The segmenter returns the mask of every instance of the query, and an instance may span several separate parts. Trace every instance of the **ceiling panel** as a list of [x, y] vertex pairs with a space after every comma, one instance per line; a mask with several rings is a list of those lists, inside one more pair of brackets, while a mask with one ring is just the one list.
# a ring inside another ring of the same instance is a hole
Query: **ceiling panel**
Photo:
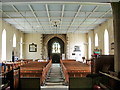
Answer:
[[100, 24], [112, 18], [112, 13], [110, 4], [94, 3], [68, 3], [70, 2], [64, 3], [51, 2], [37, 3], [29, 2], [31, 3], [11, 3], [3, 4], [3, 9], [2, 7], [3, 15], [3, 20], [4, 20], [9, 23], [16, 27], [18, 29], [26, 33], [36, 33], [36, 31], [40, 33], [54, 34], [58, 33], [58, 34], [62, 33], [66, 34], [67, 33], [74, 33], [78, 32], [81, 33], [85, 33], [95, 28]]
[[11, 5], [4, 5], [3, 3], [2, 8], [2, 10], [6, 12], [14, 12], [15, 11], [12, 7]]
[[48, 4], [49, 11], [61, 11], [62, 9], [62, 5], [60, 4]]
[[90, 13], [91, 12], [81, 12], [83, 13], [79, 13], [78, 17], [82, 17], [83, 18], [87, 17]]
[[20, 5], [16, 4], [18, 5], [13, 5], [20, 11], [29, 11], [30, 10], [27, 4], [18, 4]]
[[47, 17], [47, 12], [43, 12], [39, 11], [40, 12], [36, 12], [37, 17]]
[[61, 15], [61, 13], [56, 12], [54, 13], [50, 13], [50, 17], [60, 17]]
[[91, 22], [89, 23], [96, 21], [96, 19], [92, 19], [88, 18], [87, 20], [86, 18], [86, 22]]
[[11, 19], [17, 21], [21, 23], [26, 23], [27, 21], [23, 18], [13, 18], [15, 19]]
[[34, 18], [25, 18], [27, 21], [35, 23], [34, 22], [37, 20]]
[[1, 16], [6, 18], [8, 16], [4, 13], [0, 14], [3, 15]]
[[45, 8], [45, 4], [39, 4], [35, 3], [37, 4], [30, 4], [32, 7], [34, 11], [45, 11], [46, 9]]
[[110, 13], [105, 15], [102, 17], [107, 18], [112, 17], [112, 13], [111, 15]]
[[92, 13], [90, 17], [95, 18], [102, 16], [104, 13], [103, 11], [102, 13], [100, 12], [98, 13]]
[[24, 11], [25, 12], [19, 12], [23, 15], [21, 16], [28, 17], [34, 17], [33, 13], [32, 12], [28, 12]]
[[101, 5], [97, 8], [96, 12], [104, 12], [110, 9], [112, 7], [109, 5]]
[[81, 10], [83, 12], [90, 12], [97, 6], [95, 5], [83, 5], [83, 6]]
[[70, 13], [72, 12], [66, 13], [65, 11], [64, 16], [65, 17], [74, 17], [75, 15], [75, 13]]
[[63, 23], [64, 21], [69, 23], [70, 22], [74, 19], [72, 18], [68, 18], [70, 19], [63, 19]]
[[65, 7], [65, 11], [77, 11], [78, 7], [79, 9], [79, 4], [66, 4]]
[[38, 20], [41, 22], [48, 22], [48, 19], [46, 18], [47, 19], [41, 18]]
[[17, 12], [7, 12], [5, 13], [11, 17], [22, 17], [22, 15]]

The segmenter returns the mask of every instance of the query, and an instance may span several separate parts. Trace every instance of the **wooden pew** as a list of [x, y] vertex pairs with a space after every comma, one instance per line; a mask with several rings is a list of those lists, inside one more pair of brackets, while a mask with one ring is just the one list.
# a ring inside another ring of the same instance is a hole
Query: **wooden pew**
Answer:
[[70, 77], [69, 80], [69, 90], [93, 90], [92, 87], [93, 89], [92, 78], [84, 77], [83, 77]]
[[103, 72], [99, 72], [102, 78], [101, 77], [100, 84], [101, 88], [103, 88], [103, 90], [120, 90], [120, 78], [119, 78], [115, 76], [113, 76], [109, 74]]
[[29, 77], [31, 78], [32, 77], [39, 77], [40, 79], [40, 85], [44, 84], [44, 83], [47, 73], [51, 66], [51, 59], [50, 61], [44, 62], [31, 62], [27, 64], [20, 67], [20, 76], [21, 78], [26, 77], [30, 78]]
[[72, 77], [86, 77], [86, 75], [90, 74], [90, 67], [88, 65], [78, 62], [74, 60], [62, 60], [60, 61], [62, 68], [65, 79], [65, 82], [68, 83], [69, 82], [69, 78]]
[[23, 65], [27, 64], [29, 62], [24, 61], [20, 62], [21, 61], [17, 62], [19, 61], [15, 62], [3, 62], [4, 65], [0, 68], [2, 68], [2, 72], [8, 72]]
[[40, 85], [40, 77], [24, 77], [20, 78], [20, 90], [41, 90]]
[[2, 81], [3, 87], [2, 85], [2, 90], [6, 90], [8, 88], [11, 90], [18, 90], [19, 89], [20, 75], [20, 68], [19, 67], [14, 69], [13, 69], [7, 72], [2, 73], [1, 77], [2, 75]]
[[27, 63], [23, 61], [21, 62], [2, 62], [1, 68], [1, 72], [0, 77], [2, 80], [2, 85], [3, 83], [2, 88], [3, 90], [8, 89], [8, 88], [12, 90], [17, 90], [19, 88], [20, 74], [20, 66], [24, 65], [25, 64]]
[[85, 77], [70, 77], [69, 80], [69, 90], [75, 90], [79, 89], [80, 90], [103, 90], [100, 86], [100, 80], [102, 79], [101, 76], [102, 75], [96, 74], [89, 74]]
[[108, 73], [110, 71], [114, 71], [114, 55], [100, 55], [100, 56], [92, 60], [92, 64], [91, 68], [93, 71], [93, 73], [99, 73], [99, 71], [106, 72]]

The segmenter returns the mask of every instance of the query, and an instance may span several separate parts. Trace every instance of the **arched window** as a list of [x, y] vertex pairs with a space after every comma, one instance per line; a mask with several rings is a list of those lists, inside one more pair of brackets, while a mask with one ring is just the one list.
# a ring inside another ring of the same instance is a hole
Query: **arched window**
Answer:
[[60, 53], [60, 49], [61, 47], [59, 43], [60, 42], [54, 42], [52, 45], [52, 53]]
[[13, 38], [13, 47], [16, 47], [16, 35], [14, 33]]
[[6, 30], [4, 29], [2, 33], [2, 59], [1, 57], [2, 61], [6, 60]]
[[109, 35], [107, 29], [105, 29], [104, 34], [104, 53], [105, 55], [109, 55]]
[[95, 47], [98, 47], [98, 34], [96, 32], [95, 37]]
[[89, 60], [91, 57], [91, 38], [89, 36]]
[[23, 43], [22, 37], [21, 36], [20, 43], [20, 58], [22, 58], [23, 46], [22, 42]]

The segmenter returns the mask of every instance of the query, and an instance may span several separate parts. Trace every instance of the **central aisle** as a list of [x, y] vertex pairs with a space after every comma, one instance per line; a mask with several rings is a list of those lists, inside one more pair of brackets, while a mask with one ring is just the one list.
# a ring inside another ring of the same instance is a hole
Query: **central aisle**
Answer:
[[58, 63], [54, 63], [56, 64], [52, 64], [52, 65], [49, 72], [44, 86], [41, 86], [41, 90], [54, 90], [52, 89], [57, 90], [68, 90], [68, 86], [64, 85], [65, 83], [64, 82], [64, 78], [62, 74], [62, 70], [60, 64]]

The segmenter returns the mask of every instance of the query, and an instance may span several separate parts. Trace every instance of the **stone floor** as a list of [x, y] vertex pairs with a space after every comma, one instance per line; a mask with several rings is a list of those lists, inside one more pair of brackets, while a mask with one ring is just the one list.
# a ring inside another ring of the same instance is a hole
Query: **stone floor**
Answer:
[[65, 85], [64, 80], [64, 76], [63, 78], [61, 67], [59, 63], [56, 63], [52, 64], [52, 65], [48, 74], [47, 79], [46, 77], [46, 81], [44, 85], [45, 86], [41, 86], [41, 90], [68, 90], [68, 86]]

